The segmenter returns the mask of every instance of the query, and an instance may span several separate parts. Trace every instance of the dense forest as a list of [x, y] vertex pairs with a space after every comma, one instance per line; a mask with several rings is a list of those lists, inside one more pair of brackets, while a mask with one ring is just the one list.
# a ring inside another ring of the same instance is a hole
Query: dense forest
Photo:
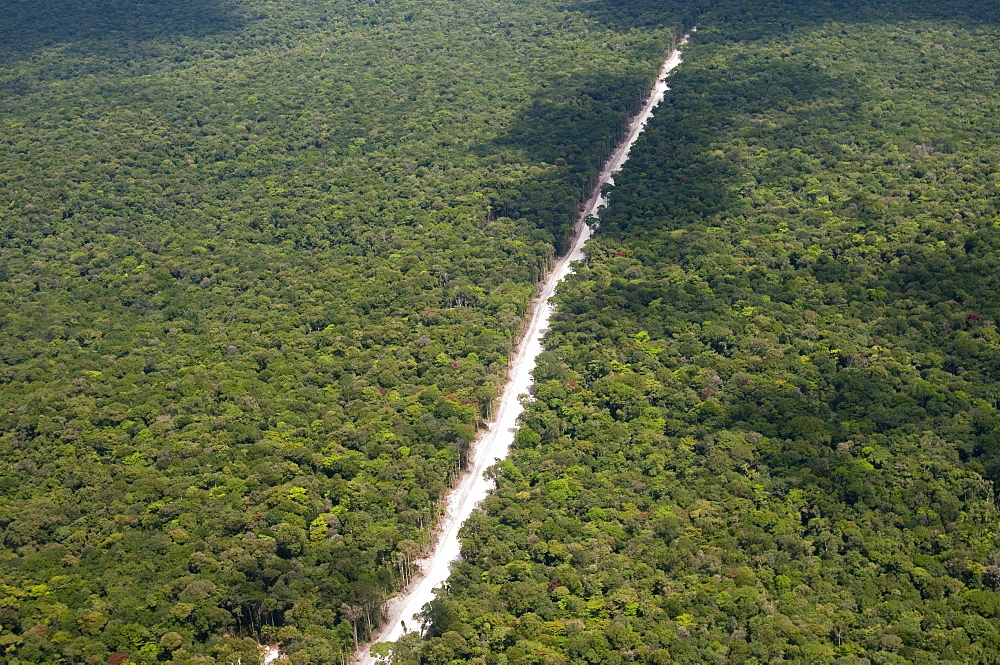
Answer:
[[463, 555], [446, 590], [426, 611], [428, 637], [398, 643], [396, 661], [422, 664], [705, 663], [1000, 663], [1000, 536], [993, 483], [1000, 480], [1000, 282], [1000, 116], [996, 91], [1000, 67], [996, 4], [965, 2], [776, 2], [723, 2], [703, 15], [667, 98], [614, 186], [586, 261], [560, 291], [560, 307], [536, 374], [537, 386], [511, 459], [499, 465], [499, 488], [464, 528]]
[[536, 280], [565, 241], [583, 194], [695, 8], [647, 1], [623, 10], [540, 0], [262, 1], [9, 0], [0, 19], [0, 526], [0, 660], [7, 663], [258, 663], [257, 642], [279, 642], [292, 663], [341, 663], [379, 620], [383, 600], [407, 581], [446, 491], [497, 390]]
[[1000, 663], [1000, 540], [994, 483], [1000, 479], [1000, 150], [998, 9], [987, 0], [912, 1], [439, 0], [9, 1], [0, 22], [0, 566], [0, 663], [259, 663], [258, 642], [278, 643], [294, 665], [342, 663], [381, 619], [382, 602], [407, 582], [477, 428], [490, 411], [535, 284], [566, 238], [595, 173], [683, 29], [700, 25], [670, 94], [620, 174], [585, 263], [564, 288], [513, 456], [497, 468], [499, 488], [464, 529], [463, 561], [426, 615], [427, 634], [401, 640], [392, 657], [401, 664], [738, 663]]

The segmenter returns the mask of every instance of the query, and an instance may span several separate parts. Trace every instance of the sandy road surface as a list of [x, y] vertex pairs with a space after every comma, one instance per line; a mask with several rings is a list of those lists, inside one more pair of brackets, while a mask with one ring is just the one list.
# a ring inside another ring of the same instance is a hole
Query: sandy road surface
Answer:
[[[435, 597], [433, 591], [447, 580], [452, 562], [460, 557], [459, 528], [494, 486], [493, 481], [483, 477], [487, 468], [507, 457], [516, 432], [517, 420], [523, 409], [519, 396], [529, 393], [537, 357], [543, 349], [542, 338], [555, 308], [549, 300], [562, 280], [572, 272], [572, 262], [584, 259], [583, 246], [592, 233], [585, 220], [607, 203], [600, 190], [605, 183], [613, 183], [613, 176], [627, 160], [632, 146], [668, 90], [667, 77], [682, 61], [680, 49], [672, 52], [662, 67], [657, 81], [641, 111], [631, 120], [628, 132], [602, 170], [600, 178], [585, 206], [576, 226], [576, 234], [570, 251], [558, 261], [544, 282], [531, 307], [529, 324], [509, 368], [507, 383], [500, 399], [494, 420], [475, 442], [468, 468], [446, 499], [446, 512], [438, 527], [438, 538], [432, 551], [418, 562], [419, 577], [388, 603], [386, 623], [374, 639], [355, 654], [355, 663], [371, 665], [377, 662], [368, 652], [371, 643], [396, 641], [406, 632], [420, 629], [420, 621], [413, 616]], [[686, 35], [680, 44], [688, 43]]]

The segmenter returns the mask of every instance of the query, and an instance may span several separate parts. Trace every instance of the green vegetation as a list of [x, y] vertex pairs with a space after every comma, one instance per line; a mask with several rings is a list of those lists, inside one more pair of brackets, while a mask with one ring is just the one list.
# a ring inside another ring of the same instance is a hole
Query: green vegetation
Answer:
[[1000, 69], [995, 5], [948, 1], [933, 3], [724, 3], [704, 16], [669, 96], [621, 173], [585, 266], [562, 289], [558, 316], [536, 374], [538, 399], [528, 409], [513, 458], [502, 464], [499, 489], [464, 529], [464, 560], [428, 612], [429, 638], [401, 643], [397, 658], [404, 663], [837, 663], [995, 663], [1000, 657], [1000, 542], [992, 483], [1000, 478], [1000, 334], [1000, 123], [995, 86]]
[[0, 526], [0, 659], [7, 663], [256, 663], [256, 642], [281, 640], [293, 663], [339, 663], [379, 620], [381, 602], [405, 581], [437, 515], [437, 505], [495, 393], [536, 279], [565, 238], [588, 184], [681, 29], [683, 14], [653, 1], [618, 10], [560, 3], [468, 0], [158, 2], [5, 2], [0, 34]]

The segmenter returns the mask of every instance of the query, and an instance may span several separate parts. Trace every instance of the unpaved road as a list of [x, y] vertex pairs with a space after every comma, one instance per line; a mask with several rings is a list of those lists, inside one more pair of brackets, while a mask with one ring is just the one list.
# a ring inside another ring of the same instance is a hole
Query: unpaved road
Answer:
[[[661, 69], [659, 77], [643, 108], [631, 121], [628, 133], [606, 164], [576, 226], [576, 234], [570, 251], [558, 261], [544, 282], [531, 307], [529, 324], [510, 366], [507, 384], [499, 401], [495, 419], [476, 441], [468, 469], [446, 499], [446, 512], [438, 527], [438, 538], [432, 551], [418, 562], [420, 576], [388, 603], [386, 623], [374, 639], [355, 654], [355, 663], [371, 665], [378, 661], [369, 654], [370, 643], [397, 641], [405, 632], [420, 630], [420, 621], [413, 616], [435, 597], [433, 591], [447, 580], [452, 562], [460, 557], [459, 529], [495, 484], [483, 476], [486, 469], [507, 457], [516, 431], [517, 420], [523, 409], [519, 396], [529, 393], [537, 357], [543, 349], [542, 338], [554, 311], [554, 304], [549, 301], [561, 281], [572, 272], [572, 262], [584, 259], [583, 246], [592, 233], [585, 220], [607, 203], [600, 190], [605, 183], [613, 183], [613, 176], [627, 160], [632, 146], [668, 90], [667, 77], [682, 61], [680, 49], [673, 51]], [[686, 35], [680, 45], [689, 41]]]

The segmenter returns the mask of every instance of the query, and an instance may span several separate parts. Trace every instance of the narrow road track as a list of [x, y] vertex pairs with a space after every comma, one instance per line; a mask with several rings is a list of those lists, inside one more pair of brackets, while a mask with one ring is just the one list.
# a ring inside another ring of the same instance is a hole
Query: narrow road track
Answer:
[[[529, 393], [537, 357], [543, 351], [542, 338], [549, 325], [555, 306], [550, 301], [559, 283], [572, 273], [572, 263], [585, 257], [583, 247], [593, 231], [585, 221], [607, 203], [601, 191], [604, 184], [613, 183], [613, 176], [627, 160], [632, 146], [668, 90], [667, 77], [682, 61], [680, 49], [675, 49], [662, 66], [656, 83], [640, 112], [630, 122], [629, 131], [605, 165], [577, 223], [571, 250], [557, 262], [545, 280], [531, 306], [529, 323], [508, 371], [508, 380], [498, 405], [495, 418], [475, 442], [469, 466], [454, 489], [447, 495], [445, 515], [438, 526], [438, 537], [432, 550], [418, 562], [419, 576], [387, 605], [385, 624], [370, 643], [363, 646], [353, 658], [360, 665], [372, 665], [378, 661], [369, 654], [370, 645], [379, 642], [394, 642], [406, 633], [420, 629], [420, 620], [414, 617], [426, 604], [434, 599], [434, 590], [447, 580], [451, 565], [460, 555], [458, 530], [494, 486], [494, 482], [484, 476], [484, 472], [498, 461], [507, 457], [516, 432], [517, 420], [524, 408], [520, 397]], [[686, 44], [690, 35], [685, 35], [679, 45]]]

